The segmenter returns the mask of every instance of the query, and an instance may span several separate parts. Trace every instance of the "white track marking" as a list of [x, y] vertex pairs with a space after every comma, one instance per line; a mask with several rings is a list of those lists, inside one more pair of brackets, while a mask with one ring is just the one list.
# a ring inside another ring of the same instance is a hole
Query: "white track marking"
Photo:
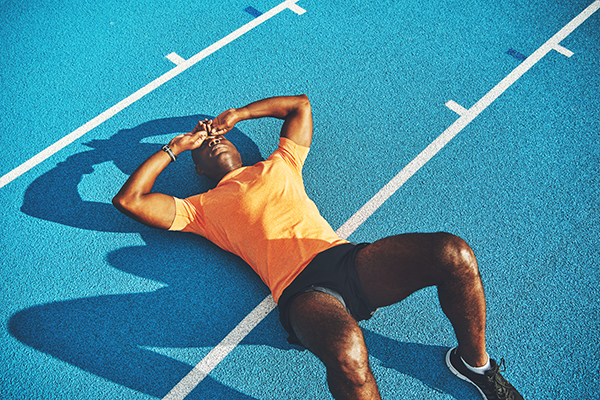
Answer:
[[413, 175], [454, 137], [526, 72], [549, 52], [557, 47], [559, 43], [600, 8], [600, 0], [596, 0], [524, 61], [466, 112], [437, 138], [376, 194], [343, 225], [339, 230], [345, 237], [349, 236], [367, 219]]
[[570, 58], [574, 54], [573, 52], [558, 44], [556, 44], [553, 49], [562, 54], [565, 56]]
[[290, 6], [289, 4], [289, 9], [296, 13], [296, 14], [301, 15], [305, 13], [306, 11], [306, 10], [300, 7], [296, 4], [291, 4]]
[[178, 65], [183, 64], [186, 60], [174, 52], [171, 53], [165, 56], [168, 59], [176, 65]]
[[299, 8], [296, 4], [297, 0], [287, 0], [273, 8], [200, 52], [189, 59], [183, 62], [107, 110], [50, 146], [0, 178], [0, 188], [1, 188], [76, 140], [88, 132], [101, 124], [143, 97], [213, 53], [251, 30], [286, 9], [290, 9], [297, 13]]
[[234, 328], [222, 341], [205, 356], [203, 360], [194, 367], [162, 400], [169, 400], [184, 399], [238, 344], [239, 342], [248, 335], [250, 331], [268, 315], [276, 306], [270, 294]]
[[[597, 0], [562, 29], [489, 92], [470, 109], [465, 111], [458, 120], [449, 127], [386, 185], [345, 223], [335, 232], [342, 238], [346, 239], [395, 192], [415, 173], [478, 115], [530, 68], [552, 49], [556, 49], [557, 44], [600, 8], [600, 0]], [[234, 349], [231, 343], [237, 344], [276, 307], [270, 294], [218, 345], [187, 375], [176, 386], [164, 399], [173, 400], [183, 399], [188, 394]], [[462, 109], [465, 109], [454, 102], [450, 101]]]
[[463, 107], [454, 101], [453, 100], [449, 100], [445, 105], [450, 109], [456, 113], [461, 116], [467, 113], [468, 110]]

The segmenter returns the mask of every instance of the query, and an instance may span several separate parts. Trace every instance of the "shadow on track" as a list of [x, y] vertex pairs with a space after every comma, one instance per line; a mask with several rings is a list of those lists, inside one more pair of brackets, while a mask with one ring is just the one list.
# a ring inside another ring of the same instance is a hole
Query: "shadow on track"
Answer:
[[[157, 144], [147, 142], [152, 136], [184, 133], [192, 130], [198, 120], [211, 117], [205, 114], [149, 121], [134, 128], [122, 130], [107, 140], [97, 140], [84, 144], [92, 150], [75, 154], [35, 180], [26, 190], [21, 211], [30, 216], [81, 229], [103, 232], [139, 234], [145, 245], [122, 248], [105, 255], [110, 265], [116, 269], [167, 285], [153, 292], [97, 296], [39, 305], [17, 312], [9, 321], [9, 333], [25, 344], [96, 375], [143, 393], [158, 397], [163, 396], [195, 366], [161, 354], [148, 348], [186, 349], [214, 347], [268, 294], [268, 290], [250, 268], [239, 258], [223, 251], [203, 238], [191, 234], [171, 233], [152, 229], [136, 223], [121, 215], [111, 204], [114, 182], [94, 182], [103, 194], [103, 201], [85, 201], [77, 189], [84, 176], [94, 173], [94, 166], [110, 162], [126, 175], [130, 175], [142, 162], [159, 149]], [[187, 154], [168, 167], [156, 182], [155, 190], [183, 197], [209, 190], [215, 184], [195, 174], [191, 157]], [[241, 399], [252, 398], [208, 377], [190, 397]], [[226, 135], [238, 148], [246, 165], [262, 161], [258, 147], [237, 128]], [[288, 348], [283, 328], [279, 334], [256, 338], [260, 343]]]
[[[21, 211], [27, 215], [80, 229], [102, 232], [139, 235], [145, 244], [121, 248], [104, 256], [111, 266], [123, 272], [166, 285], [153, 292], [95, 296], [38, 305], [18, 312], [9, 321], [9, 333], [24, 344], [112, 382], [155, 397], [163, 397], [189, 372], [200, 358], [217, 344], [268, 294], [268, 290], [253, 271], [240, 259], [196, 235], [155, 230], [134, 222], [117, 212], [110, 202], [115, 193], [114, 182], [94, 182], [100, 189], [102, 201], [84, 200], [77, 189], [83, 178], [95, 172], [94, 166], [110, 162], [126, 176], [160, 147], [147, 141], [152, 137], [191, 131], [197, 121], [211, 116], [194, 115], [150, 121], [131, 129], [122, 130], [108, 140], [96, 140], [85, 144], [90, 150], [75, 154], [35, 180], [26, 190]], [[459, 397], [465, 393], [443, 364], [444, 347], [398, 342], [365, 330], [365, 337], [372, 355], [382, 361], [383, 365], [420, 380], [432, 389]], [[170, 165], [156, 181], [155, 190], [182, 198], [211, 189], [215, 184], [196, 175], [189, 154]], [[251, 399], [251, 397], [208, 377], [187, 398], [200, 398]], [[254, 330], [243, 342], [250, 345], [264, 345], [286, 350], [291, 349], [286, 340], [287, 335], [280, 326], [270, 331]], [[263, 159], [256, 145], [235, 127], [227, 136], [240, 151], [245, 165], [251, 165]], [[267, 317], [269, 325], [278, 326], [276, 312]], [[174, 358], [165, 354], [180, 354]]]

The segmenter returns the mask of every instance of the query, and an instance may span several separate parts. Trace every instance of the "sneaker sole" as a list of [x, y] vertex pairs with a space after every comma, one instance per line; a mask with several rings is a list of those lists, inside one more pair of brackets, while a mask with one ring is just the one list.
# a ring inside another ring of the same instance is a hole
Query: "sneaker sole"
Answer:
[[484, 400], [488, 400], [488, 399], [481, 389], [472, 381], [468, 378], [460, 373], [459, 371], [455, 369], [450, 361], [450, 356], [451, 352], [456, 348], [451, 348], [447, 353], [445, 358], [446, 364], [449, 369], [454, 375], [463, 380], [470, 383], [471, 384], [478, 390]]

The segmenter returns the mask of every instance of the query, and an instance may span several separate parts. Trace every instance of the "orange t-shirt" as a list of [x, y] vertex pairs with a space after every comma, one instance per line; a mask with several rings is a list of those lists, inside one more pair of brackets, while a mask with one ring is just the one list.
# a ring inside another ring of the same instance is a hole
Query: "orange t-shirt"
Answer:
[[170, 230], [192, 232], [205, 237], [223, 249], [238, 255], [254, 269], [272, 292], [273, 298], [277, 302], [284, 289], [292, 282], [317, 254], [334, 246], [349, 242], [340, 238], [320, 214], [314, 202], [309, 199], [305, 191], [301, 171], [310, 148], [301, 146], [286, 138], [281, 138], [278, 149], [265, 161], [235, 170], [226, 175], [215, 188], [205, 193], [182, 200], [176, 199], [176, 215]]

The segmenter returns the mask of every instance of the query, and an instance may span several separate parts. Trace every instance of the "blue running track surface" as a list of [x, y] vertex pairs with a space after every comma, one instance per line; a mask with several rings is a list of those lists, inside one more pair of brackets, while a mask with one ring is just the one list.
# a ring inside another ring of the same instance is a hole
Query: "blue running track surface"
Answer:
[[[177, 134], [190, 131], [197, 121], [268, 96], [306, 93], [313, 104], [314, 143], [303, 171], [307, 192], [336, 231], [353, 242], [367, 242], [398, 233], [447, 231], [463, 237], [476, 252], [486, 291], [488, 310], [487, 344], [490, 357], [506, 359], [506, 377], [529, 399], [597, 399], [600, 373], [599, 317], [600, 203], [600, 0], [532, 1], [433, 0], [373, 1], [260, 0], [186, 1], [0, 1], [0, 108], [0, 147], [0, 205], [3, 224], [0, 233], [0, 399], [330, 399], [323, 365], [309, 352], [288, 344], [266, 287], [244, 262], [197, 236], [152, 230], [125, 218], [109, 201], [137, 166]], [[445, 368], [444, 354], [457, 340], [438, 303], [436, 289], [428, 288], [362, 322], [373, 369], [384, 399], [481, 399], [478, 391]], [[230, 135], [248, 165], [264, 159], [276, 148], [280, 121], [267, 119], [241, 122]], [[156, 190], [182, 198], [211, 188], [211, 182], [195, 175], [189, 154], [169, 166], [156, 183]]]

